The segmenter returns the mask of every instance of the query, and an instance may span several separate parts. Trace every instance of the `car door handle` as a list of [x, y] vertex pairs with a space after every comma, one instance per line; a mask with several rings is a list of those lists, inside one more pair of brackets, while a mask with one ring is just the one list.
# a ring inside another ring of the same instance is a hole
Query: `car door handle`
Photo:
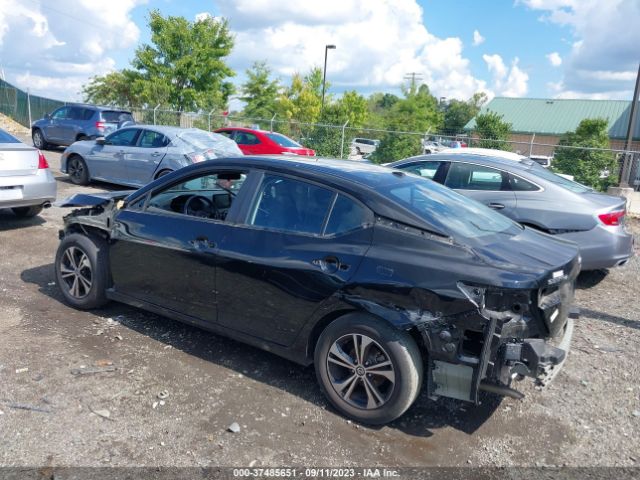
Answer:
[[340, 262], [338, 258], [334, 256], [327, 256], [321, 259], [316, 259], [311, 262], [313, 265], [318, 267], [324, 272], [332, 273], [338, 270], [341, 266]]
[[150, 155], [153, 157], [157, 157], [163, 154], [159, 152], [155, 152]]
[[198, 250], [215, 249], [217, 244], [213, 241], [209, 241], [208, 237], [199, 237], [188, 242], [194, 249]]
[[506, 208], [505, 207], [505, 205], [498, 203], [489, 203], [488, 205], [490, 208], [498, 210]]

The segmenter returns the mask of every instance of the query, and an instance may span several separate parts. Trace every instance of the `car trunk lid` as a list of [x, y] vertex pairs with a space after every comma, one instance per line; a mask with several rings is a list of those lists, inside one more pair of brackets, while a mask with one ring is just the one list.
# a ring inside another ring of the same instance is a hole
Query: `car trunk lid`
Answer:
[[39, 158], [38, 150], [30, 146], [19, 143], [2, 143], [0, 146], [0, 177], [17, 176], [34, 175], [38, 172]]

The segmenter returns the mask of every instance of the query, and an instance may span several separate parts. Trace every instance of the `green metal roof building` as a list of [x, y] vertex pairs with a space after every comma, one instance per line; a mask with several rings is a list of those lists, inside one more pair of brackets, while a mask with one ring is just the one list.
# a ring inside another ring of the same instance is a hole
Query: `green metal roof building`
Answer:
[[[603, 118], [607, 120], [610, 140], [626, 140], [631, 105], [631, 101], [617, 100], [546, 99], [534, 98], [518, 98], [496, 97], [480, 109], [480, 114], [491, 110], [503, 116], [504, 121], [512, 124], [512, 134], [529, 134], [559, 136], [569, 131], [574, 131], [583, 119], [592, 118]], [[640, 117], [636, 121], [634, 140], [640, 140]], [[475, 118], [465, 125], [464, 130], [473, 130], [475, 126]]]

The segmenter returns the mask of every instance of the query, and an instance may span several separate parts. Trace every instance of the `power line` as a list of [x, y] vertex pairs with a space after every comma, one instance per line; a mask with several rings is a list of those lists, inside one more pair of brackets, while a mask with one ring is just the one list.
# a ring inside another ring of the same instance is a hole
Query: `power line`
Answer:
[[411, 72], [402, 77], [406, 80], [410, 80], [411, 90], [414, 90], [416, 85], [416, 81], [421, 81], [423, 76], [421, 73], [415, 72]]

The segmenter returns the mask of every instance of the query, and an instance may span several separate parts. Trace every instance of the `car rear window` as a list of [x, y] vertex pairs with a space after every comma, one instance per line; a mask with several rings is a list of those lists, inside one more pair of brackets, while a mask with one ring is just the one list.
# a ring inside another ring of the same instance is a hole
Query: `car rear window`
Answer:
[[583, 185], [560, 176], [550, 171], [534, 161], [530, 165], [529, 171], [542, 178], [543, 179], [558, 185], [566, 189], [576, 193], [583, 193], [591, 191], [592, 189]]
[[302, 148], [302, 145], [283, 135], [276, 133], [266, 133], [267, 137], [274, 141], [279, 145], [284, 147], [297, 148]]
[[129, 121], [133, 121], [134, 120], [131, 113], [122, 111], [103, 111], [101, 114], [104, 121], [111, 123], [117, 123]]
[[445, 234], [454, 238], [473, 239], [501, 233], [515, 235], [521, 231], [521, 227], [510, 219], [471, 199], [433, 182], [428, 180], [413, 176], [407, 176], [402, 184], [394, 184], [380, 189], [381, 193], [385, 194], [406, 208], [419, 216]]
[[0, 129], [0, 143], [21, 143], [19, 140], [3, 130]]

